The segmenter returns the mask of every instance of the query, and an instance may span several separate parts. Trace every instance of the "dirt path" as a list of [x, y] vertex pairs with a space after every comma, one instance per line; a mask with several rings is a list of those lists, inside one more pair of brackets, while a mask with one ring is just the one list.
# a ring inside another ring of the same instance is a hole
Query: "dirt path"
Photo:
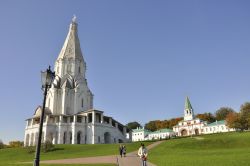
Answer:
[[[141, 165], [141, 161], [139, 157], [137, 155], [137, 151], [135, 151], [127, 154], [127, 157], [123, 158], [119, 157], [115, 155], [107, 156], [88, 157], [82, 158], [64, 159], [55, 160], [51, 160], [41, 161], [41, 163], [58, 164], [95, 164], [93, 163], [99, 164], [108, 163], [119, 164], [119, 166], [139, 166]], [[147, 146], [148, 151], [149, 150], [158, 145], [164, 141], [159, 141]], [[155, 166], [155, 165], [148, 162], [148, 166]], [[149, 154], [150, 156], [150, 153]]]

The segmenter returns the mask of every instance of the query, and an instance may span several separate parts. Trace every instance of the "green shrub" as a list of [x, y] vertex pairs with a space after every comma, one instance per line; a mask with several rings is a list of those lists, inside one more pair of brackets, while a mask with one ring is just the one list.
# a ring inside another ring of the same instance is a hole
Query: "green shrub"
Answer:
[[33, 146], [29, 146], [24, 148], [28, 151], [26, 152], [30, 154], [35, 152], [35, 147]]
[[4, 147], [4, 145], [1, 139], [0, 142], [0, 149], [3, 149]]
[[25, 142], [19, 141], [11, 141], [10, 140], [9, 145], [10, 148], [17, 147], [22, 147], [24, 143]]
[[55, 149], [55, 148], [51, 141], [47, 141], [49, 140], [46, 141], [43, 143], [41, 149], [42, 147], [42, 151], [46, 153], [47, 152], [56, 150]]

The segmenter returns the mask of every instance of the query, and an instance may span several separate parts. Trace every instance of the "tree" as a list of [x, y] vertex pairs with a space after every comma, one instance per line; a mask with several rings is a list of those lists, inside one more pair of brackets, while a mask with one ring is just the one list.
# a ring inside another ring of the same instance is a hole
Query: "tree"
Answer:
[[242, 105], [241, 104], [240, 112], [238, 113], [232, 112], [234, 113], [229, 113], [226, 118], [227, 125], [232, 128], [238, 129], [242, 131], [247, 130], [250, 128], [250, 103], [248, 102], [247, 102]]
[[4, 147], [4, 142], [3, 144], [2, 140], [0, 140], [0, 149], [3, 149]]
[[134, 121], [135, 122], [130, 122], [127, 124], [126, 125], [127, 128], [131, 130], [134, 129], [138, 128], [139, 126], [141, 128], [142, 127], [138, 122]]
[[181, 117], [177, 117], [179, 118], [173, 118], [169, 120], [169, 126], [165, 128], [173, 128], [173, 126], [177, 125], [179, 121], [183, 120], [183, 118]]
[[241, 106], [240, 111], [239, 115], [240, 113], [240, 122], [242, 125], [243, 130], [248, 130], [250, 127], [250, 103], [248, 102], [247, 102], [242, 105]]
[[9, 143], [9, 147], [12, 147], [10, 148], [15, 147], [22, 147], [24, 142], [20, 141], [10, 141]]
[[202, 120], [206, 121], [210, 123], [214, 122], [216, 120], [213, 114], [211, 113], [205, 113], [201, 114], [197, 114], [196, 117]]
[[157, 129], [156, 125], [156, 121], [151, 121], [145, 124], [145, 129], [152, 131], [156, 131]]
[[230, 112], [226, 117], [226, 123], [229, 128], [241, 129], [242, 127], [241, 123], [240, 122], [240, 118], [239, 113], [234, 112]]
[[220, 108], [215, 112], [215, 116], [216, 120], [225, 120], [228, 114], [231, 113], [235, 112], [232, 108], [226, 107], [222, 107]]
[[179, 121], [183, 120], [183, 118], [181, 117], [177, 117], [179, 118], [173, 118], [169, 120], [165, 120], [161, 121], [162, 120], [157, 120], [151, 121], [145, 124], [145, 129], [149, 130], [154, 131], [165, 128], [173, 128], [173, 126], [177, 125]]

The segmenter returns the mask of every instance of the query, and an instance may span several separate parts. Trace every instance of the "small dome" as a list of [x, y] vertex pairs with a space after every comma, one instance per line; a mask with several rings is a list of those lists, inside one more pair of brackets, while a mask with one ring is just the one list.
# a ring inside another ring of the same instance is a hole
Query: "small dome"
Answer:
[[[42, 108], [41, 106], [38, 106], [37, 109], [36, 109], [33, 117], [40, 117], [41, 116]], [[52, 114], [49, 108], [46, 107], [45, 110], [44, 114], [47, 115], [48, 115]]]

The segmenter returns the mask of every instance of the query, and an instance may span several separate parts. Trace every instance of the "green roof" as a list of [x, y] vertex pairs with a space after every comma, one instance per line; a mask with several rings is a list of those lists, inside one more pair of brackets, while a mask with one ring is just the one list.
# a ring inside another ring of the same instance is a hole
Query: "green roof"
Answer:
[[206, 126], [212, 126], [221, 125], [225, 125], [225, 120], [220, 120], [222, 121], [217, 121], [209, 124]]
[[151, 134], [161, 133], [168, 132], [173, 132], [173, 130], [172, 129], [164, 128], [166, 129], [162, 129], [152, 132]]
[[187, 110], [193, 110], [193, 108], [192, 107], [189, 99], [187, 95], [185, 103], [185, 110], [189, 109]]
[[148, 130], [143, 128], [139, 128], [141, 129], [132, 129], [132, 132], [136, 133], [137, 132], [141, 132], [150, 133], [152, 132]]

